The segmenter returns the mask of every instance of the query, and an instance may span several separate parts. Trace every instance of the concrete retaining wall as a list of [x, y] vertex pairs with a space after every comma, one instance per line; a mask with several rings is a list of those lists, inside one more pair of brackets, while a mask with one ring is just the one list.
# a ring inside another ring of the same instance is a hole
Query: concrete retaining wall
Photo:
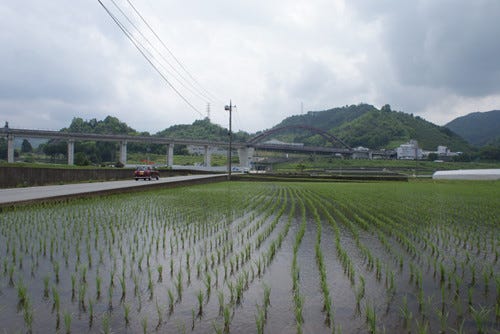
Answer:
[[[0, 188], [24, 187], [84, 182], [96, 181], [124, 180], [133, 178], [133, 169], [125, 168], [103, 169], [105, 168], [95, 169], [35, 168], [31, 167], [7, 166], [0, 166]], [[173, 170], [160, 170], [160, 177], [194, 174], [201, 174], [193, 171]]]

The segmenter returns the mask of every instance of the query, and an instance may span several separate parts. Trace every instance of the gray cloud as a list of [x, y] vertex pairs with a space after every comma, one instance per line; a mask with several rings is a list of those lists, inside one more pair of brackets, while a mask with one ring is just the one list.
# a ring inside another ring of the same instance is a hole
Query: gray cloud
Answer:
[[[226, 126], [228, 118], [223, 106], [231, 99], [238, 105], [235, 129], [254, 131], [270, 127], [288, 116], [299, 113], [302, 102], [306, 111], [364, 102], [380, 106], [388, 102], [395, 109], [422, 115], [430, 120], [448, 121], [455, 116], [500, 105], [500, 47], [494, 38], [500, 33], [495, 21], [500, 5], [496, 0], [464, 1], [413, 1], [312, 0], [266, 1], [192, 0], [188, 2], [158, 1], [134, 2], [170, 48], [204, 87], [210, 90], [216, 98], [211, 104], [211, 117], [214, 122]], [[140, 131], [156, 132], [174, 124], [190, 123], [205, 116], [206, 101], [178, 84], [172, 72], [165, 75], [174, 85], [202, 114], [195, 112], [173, 91], [139, 54], [96, 1], [28, 0], [20, 2], [10, 1], [0, 3], [0, 44], [2, 48], [0, 55], [0, 121], [9, 120], [12, 126], [57, 129], [68, 125], [73, 117], [101, 119], [110, 113]], [[126, 0], [114, 0], [126, 8]], [[102, 0], [112, 9], [111, 0]]]
[[421, 1], [395, 2], [391, 1], [377, 2], [377, 6], [366, 6], [366, 1], [354, 1], [357, 9], [363, 18], [379, 20], [382, 28], [382, 42], [395, 72], [397, 80], [403, 85], [436, 88], [445, 88], [456, 94], [468, 96], [482, 96], [497, 93], [500, 87], [500, 45], [497, 41], [500, 34], [500, 26], [497, 22], [500, 11], [500, 2], [493, 0], [471, 1]]

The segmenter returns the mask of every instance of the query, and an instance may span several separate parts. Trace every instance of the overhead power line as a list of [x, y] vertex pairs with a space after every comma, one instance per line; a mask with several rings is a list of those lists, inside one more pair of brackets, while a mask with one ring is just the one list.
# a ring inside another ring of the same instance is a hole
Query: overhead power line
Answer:
[[223, 103], [223, 102], [202, 86], [194, 76], [190, 72], [184, 65], [173, 53], [167, 46], [160, 37], [154, 30], [133, 4], [131, 0], [127, 0], [127, 1], [131, 7], [144, 23], [157, 39], [165, 49], [175, 61], [182, 69], [193, 81], [197, 86], [213, 100], [218, 100], [218, 102]]
[[202, 117], [203, 115], [187, 98], [183, 96], [180, 92], [168, 79], [159, 69], [155, 64], [151, 58], [155, 59], [153, 55], [150, 54], [149, 56], [145, 53], [149, 53], [145, 47], [138, 41], [134, 37], [130, 32], [111, 11], [104, 4], [101, 0], [98, 0], [99, 3], [120, 29], [127, 37], [130, 41], [147, 61], [156, 71], [160, 75], [170, 88], [172, 88], [177, 95], [187, 104]]
[[148, 51], [151, 57], [155, 59], [161, 68], [163, 69], [183, 87], [194, 95], [201, 99], [205, 103], [211, 100], [211, 97], [210, 97], [197, 87], [188, 79], [173, 65], [166, 58], [145, 35], [115, 1], [116, 0], [110, 0], [116, 8], [128, 22], [138, 33], [151, 49], [157, 53], [160, 57], [175, 73], [173, 73], [164, 66], [152, 53]]

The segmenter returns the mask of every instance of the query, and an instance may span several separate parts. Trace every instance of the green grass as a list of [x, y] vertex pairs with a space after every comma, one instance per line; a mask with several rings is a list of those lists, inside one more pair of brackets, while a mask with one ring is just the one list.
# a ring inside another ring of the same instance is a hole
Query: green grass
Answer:
[[325, 157], [318, 156], [311, 158], [296, 158], [288, 162], [282, 162], [271, 165], [274, 172], [299, 172], [299, 165], [303, 165], [304, 172], [327, 169], [333, 169], [337, 170], [346, 169], [358, 169], [367, 168], [386, 169], [390, 171], [394, 171], [412, 175], [417, 168], [417, 173], [431, 174], [437, 170], [468, 169], [483, 169], [500, 168], [500, 162], [492, 163], [483, 162], [438, 162], [423, 160], [416, 161], [400, 160], [375, 160], [341, 159], [336, 159]]

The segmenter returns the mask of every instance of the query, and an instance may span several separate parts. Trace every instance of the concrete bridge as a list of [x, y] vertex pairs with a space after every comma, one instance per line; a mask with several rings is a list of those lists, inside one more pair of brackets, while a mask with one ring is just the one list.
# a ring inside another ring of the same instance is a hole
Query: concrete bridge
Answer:
[[[235, 142], [231, 145], [237, 150], [241, 167], [250, 167], [253, 162], [253, 157], [256, 149], [276, 151], [320, 154], [339, 155], [345, 157], [369, 159], [376, 157], [388, 158], [395, 152], [389, 151], [378, 151], [353, 149], [337, 137], [323, 130], [307, 126], [293, 125], [275, 128], [263, 132], [256, 136], [246, 143]], [[216, 147], [228, 148], [230, 143], [226, 142], [147, 136], [116, 135], [81, 133], [41, 130], [19, 129], [9, 128], [7, 124], [0, 131], [0, 137], [7, 137], [7, 162], [14, 163], [14, 138], [35, 138], [60, 139], [67, 142], [67, 160], [69, 165], [74, 165], [74, 147], [75, 141], [97, 141], [118, 142], [120, 148], [119, 161], [125, 165], [127, 161], [127, 143], [132, 142], [154, 144], [163, 144], [166, 148], [166, 166], [173, 166], [173, 153], [174, 145], [192, 145], [204, 147], [204, 165], [208, 167], [211, 165], [211, 148]], [[330, 147], [322, 147], [302, 146], [295, 144], [278, 144], [262, 143], [262, 140], [278, 132], [292, 129], [306, 130], [320, 135], [330, 143]]]
[[[127, 161], [127, 143], [132, 142], [154, 144], [164, 144], [166, 147], [166, 163], [169, 167], [173, 165], [173, 153], [174, 145], [194, 145], [204, 147], [204, 163], [206, 167], [211, 165], [211, 157], [210, 148], [215, 147], [228, 147], [228, 142], [223, 142], [203, 140], [183, 139], [149, 136], [114, 135], [82, 133], [64, 132], [45, 130], [15, 129], [6, 126], [0, 129], [0, 137], [7, 137], [7, 160], [10, 164], [14, 162], [14, 138], [35, 138], [60, 139], [67, 142], [67, 160], [69, 165], [74, 165], [74, 147], [75, 141], [100, 141], [115, 142], [119, 143], [120, 147], [119, 161], [125, 165]], [[232, 143], [232, 146], [242, 153], [242, 158], [247, 156], [249, 151], [245, 143]], [[248, 161], [248, 158], [243, 160]]]

